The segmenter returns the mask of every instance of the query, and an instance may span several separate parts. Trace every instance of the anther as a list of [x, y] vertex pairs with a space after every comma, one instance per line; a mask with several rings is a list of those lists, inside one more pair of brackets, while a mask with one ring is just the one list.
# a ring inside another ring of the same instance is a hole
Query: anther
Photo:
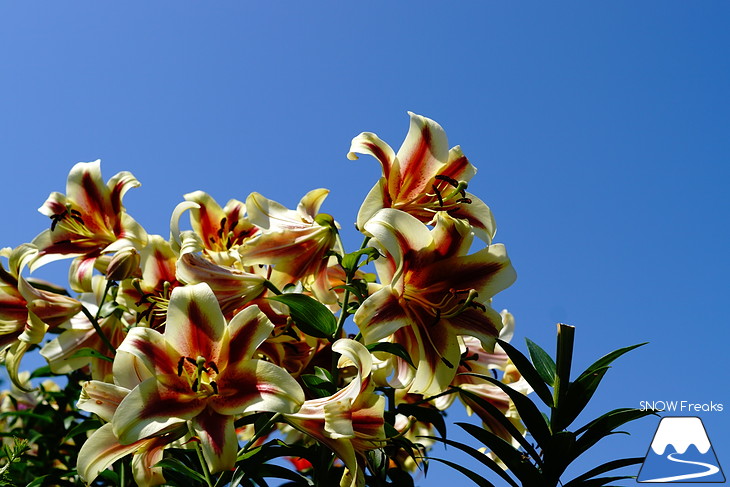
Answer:
[[215, 381], [211, 381], [210, 384], [214, 392], [214, 394], [219, 394], [217, 384]]
[[185, 361], [185, 357], [181, 357], [178, 362], [177, 367], [177, 375], [180, 376], [182, 375], [184, 363]]
[[197, 392], [198, 388], [198, 386], [199, 382], [197, 378], [193, 380], [192, 389], [193, 392]]
[[209, 368], [211, 368], [217, 375], [219, 372], [219, 371], [215, 363], [211, 361], [208, 364]]

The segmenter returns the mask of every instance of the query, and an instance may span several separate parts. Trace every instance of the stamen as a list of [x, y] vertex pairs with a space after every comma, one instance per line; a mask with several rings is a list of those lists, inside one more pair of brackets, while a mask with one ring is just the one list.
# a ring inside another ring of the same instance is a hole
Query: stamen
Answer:
[[185, 361], [185, 357], [181, 357], [178, 362], [177, 367], [177, 375], [180, 376], [182, 375], [184, 363]]
[[442, 196], [435, 184], [431, 186], [433, 190], [438, 199], [440, 208], [443, 208], [444, 204]]
[[211, 361], [208, 364], [209, 368], [211, 368], [217, 375], [219, 372], [219, 371], [215, 363]]
[[213, 389], [215, 395], [219, 393], [218, 390], [217, 383], [215, 381], [211, 381], [210, 384]]

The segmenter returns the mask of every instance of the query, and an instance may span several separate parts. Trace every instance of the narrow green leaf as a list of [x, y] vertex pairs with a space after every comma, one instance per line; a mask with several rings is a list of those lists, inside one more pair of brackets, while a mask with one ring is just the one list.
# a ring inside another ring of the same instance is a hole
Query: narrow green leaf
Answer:
[[89, 348], [81, 348], [73, 354], [71, 358], [79, 358], [88, 357], [95, 358], [107, 361], [113, 363], [114, 359], [107, 356], [93, 349]]
[[528, 338], [525, 338], [527, 345], [531, 360], [537, 371], [545, 383], [551, 387], [555, 385], [556, 369], [556, 365], [551, 356], [543, 349]]
[[396, 412], [400, 413], [406, 416], [413, 416], [419, 421], [432, 424], [444, 439], [446, 436], [446, 425], [442, 413], [438, 410], [432, 407], [419, 406], [405, 403], [402, 403], [396, 408]]
[[303, 294], [283, 294], [269, 297], [268, 299], [282, 303], [288, 306], [290, 311], [291, 316], [294, 322], [300, 330], [308, 335], [319, 338], [333, 339], [337, 329], [337, 321], [335, 317], [328, 308], [313, 298]]
[[577, 477], [562, 486], [565, 487], [582, 487], [584, 482], [596, 476], [621, 468], [632, 465], [640, 464], [644, 461], [644, 457], [635, 457], [633, 458], [628, 458], [610, 461], [592, 469]]
[[566, 428], [574, 421], [587, 405], [594, 394], [596, 390], [609, 368], [607, 366], [603, 368], [595, 370], [592, 374], [582, 375], [574, 382], [569, 385], [564, 401], [561, 405], [559, 417], [559, 424], [555, 427], [561, 429]]
[[474, 482], [478, 487], [496, 487], [496, 486], [484, 478], [475, 473], [467, 468], [463, 466], [447, 460], [433, 457], [430, 457], [430, 460], [438, 461], [456, 470], [464, 475]]
[[[572, 362], [575, 328], [562, 323], [558, 325], [557, 342], [556, 365], [556, 370], [554, 390], [554, 408], [560, 408], [562, 401], [567, 393], [568, 386], [570, 383], [570, 375]], [[562, 427], [554, 427], [557, 432]]]
[[202, 483], [207, 483], [203, 475], [192, 469], [186, 465], [176, 458], [168, 457], [155, 464], [155, 467], [161, 467], [164, 469], [168, 469], [188, 477], [196, 480]]
[[517, 440], [522, 448], [523, 448], [536, 464], [542, 464], [542, 459], [540, 455], [529, 441], [524, 437], [510, 420], [495, 406], [488, 401], [466, 389], [459, 389], [460, 394], [468, 400], [474, 401], [477, 405], [483, 409], [509, 433], [513, 438]]
[[93, 430], [100, 428], [102, 424], [99, 420], [93, 419], [88, 419], [74, 426], [71, 430], [66, 433], [64, 440], [71, 438], [79, 434], [84, 433], [88, 431]]
[[256, 467], [256, 476], [266, 478], [277, 478], [294, 481], [298, 484], [310, 486], [314, 485], [311, 480], [301, 475], [294, 471], [279, 465], [271, 464], [261, 464]]
[[466, 453], [481, 463], [501, 477], [506, 482], [513, 487], [520, 487], [507, 473], [499, 464], [484, 453], [472, 447], [453, 440], [441, 439], [436, 440], [456, 448]]
[[30, 379], [32, 379], [40, 377], [48, 377], [57, 376], [60, 374], [56, 374], [51, 370], [50, 366], [46, 365], [39, 368], [33, 371], [30, 376]]
[[540, 447], [544, 448], [549, 445], [551, 434], [550, 430], [544, 419], [544, 417], [535, 404], [526, 396], [498, 380], [491, 377], [479, 374], [469, 373], [463, 374], [481, 378], [497, 386], [508, 395], [514, 404], [520, 416], [528, 430]]
[[549, 407], [553, 407], [553, 399], [552, 394], [545, 382], [527, 357], [520, 352], [513, 346], [507, 342], [500, 340], [496, 340], [504, 350], [520, 373], [530, 385], [541, 400]]
[[611, 477], [605, 477], [589, 479], [575, 485], [580, 485], [580, 487], [601, 487], [605, 486], [609, 483], [617, 481], [626, 480], [635, 478], [635, 476], [615, 476]]
[[316, 397], [320, 398], [329, 396], [335, 393], [337, 389], [334, 383], [329, 380], [323, 378], [312, 374], [303, 374], [301, 377], [303, 383]]
[[647, 344], [649, 342], [646, 342], [619, 349], [608, 354], [604, 356], [595, 362], [584, 371], [581, 375], [578, 380], [585, 375], [590, 375], [594, 373], [598, 370], [607, 367], [614, 361], [621, 356], [630, 351]]
[[501, 460], [524, 485], [543, 485], [543, 478], [538, 468], [533, 465], [526, 456], [505, 440], [494, 434], [475, 425], [467, 423], [455, 423], [469, 434], [486, 446], [490, 450]]
[[612, 433], [617, 428], [627, 423], [641, 418], [647, 416], [657, 414], [652, 410], [645, 410], [630, 408], [621, 408], [609, 412], [594, 420], [578, 430], [579, 437], [576, 442], [574, 458], [576, 458], [594, 445], [599, 441]]
[[384, 342], [378, 342], [365, 346], [371, 353], [380, 352], [390, 353], [399, 357], [406, 361], [406, 363], [415, 369], [416, 367], [413, 362], [409, 354], [403, 345], [398, 343]]

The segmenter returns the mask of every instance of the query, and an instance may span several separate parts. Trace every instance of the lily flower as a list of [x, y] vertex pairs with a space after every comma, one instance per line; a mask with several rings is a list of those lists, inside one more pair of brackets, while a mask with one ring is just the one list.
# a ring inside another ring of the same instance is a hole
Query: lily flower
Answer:
[[9, 267], [7, 271], [0, 263], [0, 346], [4, 348], [6, 365], [10, 379], [16, 387], [24, 391], [26, 386], [21, 383], [18, 374], [20, 361], [28, 349], [42, 341], [48, 329], [55, 328], [64, 323], [81, 311], [81, 304], [78, 300], [53, 292], [36, 288], [21, 275], [21, 271], [37, 254], [37, 249], [31, 245], [25, 244], [11, 250], [7, 248], [0, 250], [0, 256], [9, 258]]
[[370, 353], [361, 343], [345, 338], [336, 341], [332, 346], [332, 351], [341, 354], [339, 366], [354, 365], [358, 372], [349, 384], [331, 396], [306, 401], [298, 413], [284, 416], [290, 425], [328, 446], [342, 461], [346, 468], [340, 484], [341, 487], [352, 487], [364, 485], [364, 452], [381, 446], [385, 442], [384, 419], [385, 397], [374, 394], [374, 385], [370, 379], [372, 360]]
[[397, 374], [411, 374], [397, 378], [402, 384], [409, 384], [409, 392], [426, 396], [435, 395], [445, 390], [454, 378], [460, 357], [458, 335], [477, 337], [487, 350], [493, 347], [502, 325], [501, 317], [490, 305], [491, 297], [514, 282], [516, 274], [502, 244], [494, 244], [473, 254], [467, 255], [473, 236], [469, 223], [442, 212], [436, 214], [435, 227], [431, 230], [413, 216], [398, 210], [387, 208], [381, 210], [366, 223], [364, 230], [373, 238], [372, 242], [387, 258], [375, 260], [376, 269], [383, 286], [364, 301], [353, 317], [367, 345], [387, 338], [404, 346], [417, 366], [415, 374], [405, 367], [398, 367]]
[[[191, 226], [194, 233], [199, 237], [207, 255], [215, 263], [224, 266], [231, 266], [239, 259], [235, 250], [247, 240], [257, 234], [259, 230], [246, 217], [246, 204], [231, 198], [223, 209], [210, 195], [202, 191], [196, 191], [183, 196], [186, 202], [181, 204], [174, 214], [177, 219], [185, 209], [189, 209]], [[173, 229], [180, 228], [175, 220], [173, 224]]]
[[370, 191], [360, 209], [357, 218], [357, 227], [362, 230], [369, 219], [381, 208], [395, 208], [409, 213], [424, 223], [429, 223], [438, 211], [444, 211], [456, 218], [466, 219], [472, 226], [476, 235], [489, 245], [494, 236], [496, 227], [489, 207], [478, 198], [466, 191], [468, 181], [475, 175], [476, 169], [463, 154], [459, 145], [449, 149], [446, 134], [439, 124], [428, 118], [409, 112], [410, 120], [409, 132], [397, 153], [374, 133], [364, 132], [353, 139], [347, 157], [352, 160], [358, 159], [357, 153], [374, 156], [382, 166], [383, 176]]
[[104, 253], [112, 253], [128, 247], [142, 248], [147, 242], [147, 233], [124, 209], [121, 199], [129, 189], [141, 185], [131, 173], [125, 171], [115, 175], [105, 184], [102, 179], [99, 160], [92, 162], [76, 164], [69, 173], [65, 195], [57, 192], [51, 193], [39, 211], [52, 219], [51, 227], [37, 236], [31, 243], [39, 249], [38, 257], [30, 264], [33, 270], [49, 262], [65, 258], [75, 258], [69, 274], [70, 285], [74, 291], [83, 292], [90, 290], [91, 276], [97, 259]]
[[234, 468], [238, 444], [234, 426], [234, 416], [256, 411], [295, 413], [304, 401], [304, 391], [287, 372], [273, 364], [252, 358], [257, 348], [271, 333], [273, 325], [256, 306], [246, 307], [227, 324], [215, 296], [206, 283], [174, 288], [169, 302], [164, 335], [150, 328], [133, 327], [119, 348], [114, 363], [115, 382], [121, 386], [133, 386], [131, 391], [120, 403], [112, 419], [112, 432], [122, 445], [160, 435], [179, 425], [188, 423], [200, 440], [204, 457], [212, 472]]
[[150, 487], [165, 484], [161, 467], [154, 466], [163, 459], [164, 449], [186, 435], [188, 431], [184, 424], [178, 425], [160, 435], [143, 439], [127, 444], [121, 444], [113, 431], [112, 419], [119, 405], [129, 393], [130, 389], [112, 384], [93, 380], [84, 384], [77, 405], [79, 409], [96, 414], [106, 423], [91, 435], [82, 446], [78, 454], [77, 469], [82, 480], [90, 485], [101, 472], [126, 455], [132, 454], [132, 471], [137, 485]]
[[303, 285], [312, 291], [319, 300], [326, 304], [337, 301], [334, 292], [330, 290], [327, 268], [335, 259], [328, 256], [331, 251], [343, 252], [337, 238], [337, 230], [339, 226], [330, 215], [318, 212], [320, 207], [329, 192], [326, 188], [309, 191], [300, 201], [296, 210], [291, 210], [276, 202], [268, 199], [257, 193], [253, 193], [245, 200], [250, 221], [260, 229], [261, 233], [241, 246], [239, 252], [243, 262], [248, 265], [261, 264], [273, 265], [272, 281], [279, 286], [302, 281]]

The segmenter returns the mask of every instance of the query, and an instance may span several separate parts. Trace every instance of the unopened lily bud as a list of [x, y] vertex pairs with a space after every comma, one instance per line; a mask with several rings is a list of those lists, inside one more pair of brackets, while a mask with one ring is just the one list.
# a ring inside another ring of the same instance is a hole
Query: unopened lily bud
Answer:
[[129, 277], [133, 277], [139, 273], [140, 256], [134, 247], [128, 247], [117, 252], [111, 260], [107, 268], [106, 273], [107, 279], [117, 281], [123, 280]]

